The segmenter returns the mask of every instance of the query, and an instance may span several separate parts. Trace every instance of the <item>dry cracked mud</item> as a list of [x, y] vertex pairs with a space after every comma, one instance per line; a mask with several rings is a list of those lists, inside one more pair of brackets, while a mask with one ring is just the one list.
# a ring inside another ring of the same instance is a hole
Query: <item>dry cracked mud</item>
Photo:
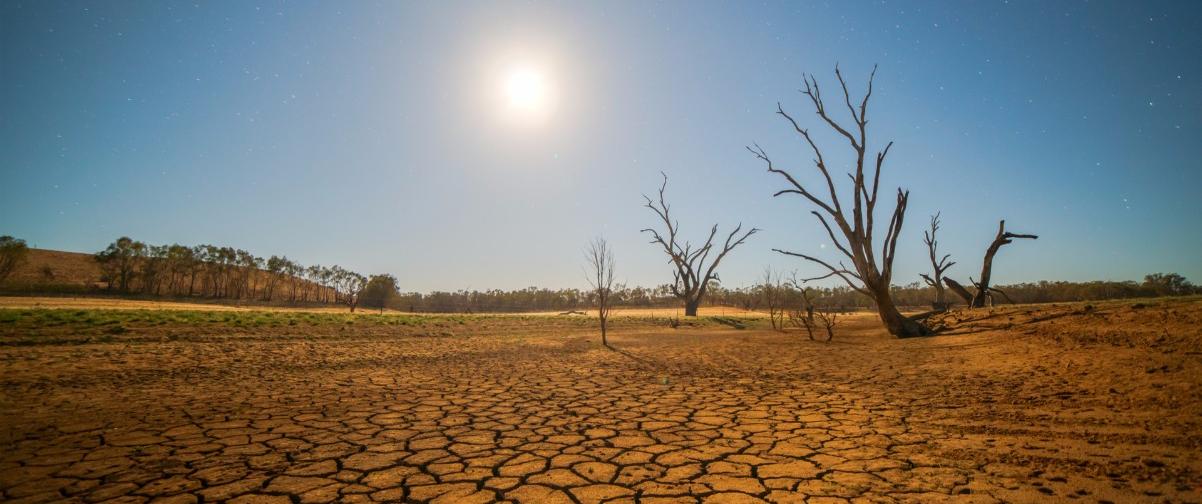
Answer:
[[1016, 307], [952, 315], [946, 336], [906, 340], [889, 339], [870, 315], [851, 316], [831, 344], [807, 341], [796, 332], [628, 325], [611, 338], [618, 351], [606, 350], [584, 329], [502, 335], [461, 334], [442, 338], [372, 335], [334, 339], [285, 337], [1, 346], [0, 500], [12, 503], [53, 502], [271, 503], [372, 502], [690, 503], [695, 502], [1202, 502], [1202, 337], [1198, 332], [1202, 302], [1182, 304]]

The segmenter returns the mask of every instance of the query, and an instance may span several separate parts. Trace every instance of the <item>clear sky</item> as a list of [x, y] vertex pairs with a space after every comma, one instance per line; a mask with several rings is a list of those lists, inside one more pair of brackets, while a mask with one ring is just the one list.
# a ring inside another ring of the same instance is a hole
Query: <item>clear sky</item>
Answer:
[[[900, 241], [894, 282], [906, 284], [928, 269], [921, 233], [929, 214], [943, 211], [942, 247], [960, 263], [947, 273], [955, 279], [975, 275], [1000, 218], [1014, 231], [1041, 235], [1004, 248], [995, 263], [994, 281], [1137, 279], [1150, 272], [1173, 271], [1202, 282], [1202, 2], [705, 2], [66, 2], [0, 1], [0, 233], [22, 237], [37, 247], [92, 252], [124, 234], [147, 242], [232, 245], [260, 255], [283, 254], [304, 263], [338, 264], [365, 273], [394, 273], [405, 290], [585, 286], [582, 251], [591, 237], [602, 233], [616, 248], [619, 280], [652, 286], [672, 279], [664, 257], [638, 230], [655, 222], [640, 195], [656, 190], [662, 169], [670, 178], [668, 194], [686, 235], [700, 240], [715, 221], [727, 230], [739, 222], [765, 229], [729, 257], [720, 272], [729, 286], [750, 285], [765, 265], [812, 275], [820, 269], [770, 251], [774, 246], [836, 257], [803, 200], [770, 195], [784, 186], [743, 148], [755, 141], [810, 185], [818, 181], [809, 153], [774, 110], [778, 101], [816, 132], [822, 128], [798, 91], [803, 73], [813, 72], [833, 98], [837, 61], [857, 93], [874, 63], [880, 64], [870, 113], [870, 147], [895, 140], [882, 185], [911, 189], [910, 209]], [[817, 138], [843, 172], [848, 148], [824, 132]]]

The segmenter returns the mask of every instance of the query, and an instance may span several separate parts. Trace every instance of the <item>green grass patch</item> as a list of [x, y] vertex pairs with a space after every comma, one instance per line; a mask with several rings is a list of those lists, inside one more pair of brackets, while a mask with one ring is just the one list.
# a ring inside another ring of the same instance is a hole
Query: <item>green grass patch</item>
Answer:
[[246, 311], [161, 310], [73, 309], [38, 308], [34, 309], [0, 309], [0, 326], [13, 330], [66, 327], [102, 329], [111, 326], [122, 326], [129, 330], [148, 327], [188, 326], [202, 328], [232, 327], [241, 328], [251, 327], [342, 326], [406, 326], [419, 327], [430, 326], [465, 325], [489, 316], [457, 316], [435, 315], [291, 312], [250, 310]]

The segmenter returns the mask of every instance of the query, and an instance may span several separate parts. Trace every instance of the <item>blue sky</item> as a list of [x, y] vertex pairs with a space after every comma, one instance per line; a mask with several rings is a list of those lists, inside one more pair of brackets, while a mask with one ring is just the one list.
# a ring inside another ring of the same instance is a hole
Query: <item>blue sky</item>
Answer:
[[[921, 236], [929, 214], [944, 212], [941, 246], [958, 261], [949, 276], [972, 277], [1001, 217], [1010, 229], [1042, 236], [1004, 248], [995, 263], [994, 282], [1141, 278], [1146, 273], [1171, 270], [1202, 282], [1202, 57], [1202, 4], [1195, 2], [860, 2], [856, 3], [418, 2], [0, 2], [0, 230], [45, 248], [95, 252], [122, 234], [153, 243], [228, 244], [262, 255], [285, 254], [306, 264], [337, 264], [366, 273], [394, 273], [405, 290], [584, 286], [582, 249], [598, 233], [614, 243], [620, 280], [654, 286], [672, 279], [664, 257], [638, 230], [655, 222], [640, 196], [655, 190], [662, 170], [670, 176], [668, 194], [686, 235], [701, 239], [715, 221], [727, 230], [739, 222], [765, 229], [723, 263], [722, 278], [731, 286], [751, 284], [765, 265], [805, 275], [821, 272], [813, 266], [770, 252], [775, 246], [834, 258], [824, 234], [801, 199], [770, 196], [783, 185], [743, 148], [755, 141], [808, 184], [820, 181], [801, 142], [774, 112], [778, 100], [814, 132], [839, 172], [846, 170], [847, 146], [824, 132], [798, 91], [803, 73], [814, 73], [832, 98], [836, 62], [859, 93], [873, 64], [880, 64], [870, 113], [869, 146], [895, 141], [881, 183], [911, 189], [909, 212], [899, 245], [894, 283], [907, 284], [929, 269]], [[536, 69], [554, 94], [539, 121], [512, 117], [501, 90], [513, 65]]]

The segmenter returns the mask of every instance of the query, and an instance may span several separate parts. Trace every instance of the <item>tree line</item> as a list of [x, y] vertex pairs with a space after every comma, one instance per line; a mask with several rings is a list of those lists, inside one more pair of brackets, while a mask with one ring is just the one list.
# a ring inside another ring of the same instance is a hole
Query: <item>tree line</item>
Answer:
[[[1157, 273], [1144, 276], [1143, 282], [1129, 281], [1037, 281], [995, 286], [990, 289], [1006, 293], [1008, 303], [1021, 304], [1059, 302], [1094, 301], [1114, 299], [1131, 299], [1202, 294], [1202, 286], [1197, 286], [1181, 275], [1174, 273]], [[734, 306], [752, 310], [768, 310], [769, 298], [773, 295], [780, 297], [785, 305], [799, 303], [802, 290], [809, 290], [813, 304], [822, 309], [847, 311], [875, 309], [873, 299], [845, 286], [823, 287], [799, 287], [789, 282], [777, 281], [734, 289], [715, 289], [711, 302], [716, 305]], [[897, 306], [915, 309], [930, 307], [936, 298], [938, 291], [932, 286], [915, 282], [902, 286], [894, 285], [890, 291]], [[947, 306], [958, 306], [954, 301], [946, 301]], [[779, 293], [771, 293], [773, 284]]]
[[174, 244], [157, 246], [122, 236], [93, 256], [101, 271], [101, 281], [107, 291], [155, 296], [194, 297], [271, 302], [342, 304], [355, 307], [368, 279], [362, 275], [338, 266], [303, 265], [284, 256], [259, 257], [245, 250], [225, 246], [203, 245], [189, 246]]
[[[471, 290], [399, 293], [386, 306], [391, 309], [415, 312], [482, 313], [497, 312], [561, 312], [596, 308], [599, 304], [597, 289], [556, 289], [529, 287], [516, 290]], [[1006, 292], [1014, 303], [1068, 302], [1202, 294], [1202, 287], [1196, 286], [1180, 275], [1158, 273], [1146, 276], [1144, 282], [1126, 281], [1090, 281], [1086, 282], [1046, 281], [1001, 285], [994, 288]], [[804, 290], [808, 290], [812, 303], [820, 309], [827, 311], [875, 310], [873, 299], [845, 286], [815, 287], [784, 282], [779, 285], [781, 304], [798, 304]], [[671, 284], [664, 284], [654, 288], [619, 285], [609, 287], [607, 305], [628, 308], [683, 308], [679, 297], [673, 293]], [[712, 281], [703, 305], [713, 307], [722, 306], [766, 312], [769, 308], [763, 283], [730, 289]], [[935, 296], [935, 288], [914, 282], [906, 285], [894, 285], [891, 290], [896, 305], [908, 308], [930, 307]]]
[[[398, 294], [396, 301], [388, 306], [404, 311], [419, 312], [453, 312], [466, 313], [551, 311], [562, 312], [595, 307], [598, 303], [596, 290], [583, 290], [574, 288], [556, 289], [529, 287], [524, 289], [506, 290], [497, 289], [485, 290], [434, 291], [429, 293], [407, 292]], [[648, 308], [675, 306], [678, 300], [671, 292], [670, 286], [664, 285], [654, 288], [615, 286], [606, 301], [615, 306]]]
[[[556, 289], [542, 288], [441, 291], [425, 293], [401, 291], [397, 279], [391, 275], [364, 276], [337, 266], [303, 265], [284, 256], [257, 257], [244, 250], [215, 246], [149, 245], [123, 236], [93, 256], [103, 271], [99, 280], [104, 290], [120, 294], [177, 297], [196, 297], [299, 304], [338, 304], [416, 312], [473, 313], [551, 311], [561, 312], [595, 308], [599, 303], [597, 289]], [[1177, 273], [1156, 273], [1145, 276], [1144, 281], [1045, 281], [995, 286], [990, 289], [1005, 294], [1012, 303], [1034, 303], [1080, 301], [1202, 294], [1202, 289]], [[813, 304], [824, 311], [874, 309], [873, 299], [846, 286], [814, 287], [794, 282], [777, 282], [781, 304], [797, 304], [804, 290], [808, 290]], [[613, 285], [607, 289], [607, 305], [635, 308], [681, 307], [679, 288], [668, 283], [654, 287]], [[768, 310], [765, 282], [729, 289], [712, 278], [707, 287], [705, 306], [726, 306], [750, 310]], [[905, 307], [927, 307], [938, 297], [935, 287], [914, 283], [892, 286], [891, 293], [897, 305]], [[23, 240], [4, 235], [0, 240], [0, 283], [27, 258], [28, 248]]]

